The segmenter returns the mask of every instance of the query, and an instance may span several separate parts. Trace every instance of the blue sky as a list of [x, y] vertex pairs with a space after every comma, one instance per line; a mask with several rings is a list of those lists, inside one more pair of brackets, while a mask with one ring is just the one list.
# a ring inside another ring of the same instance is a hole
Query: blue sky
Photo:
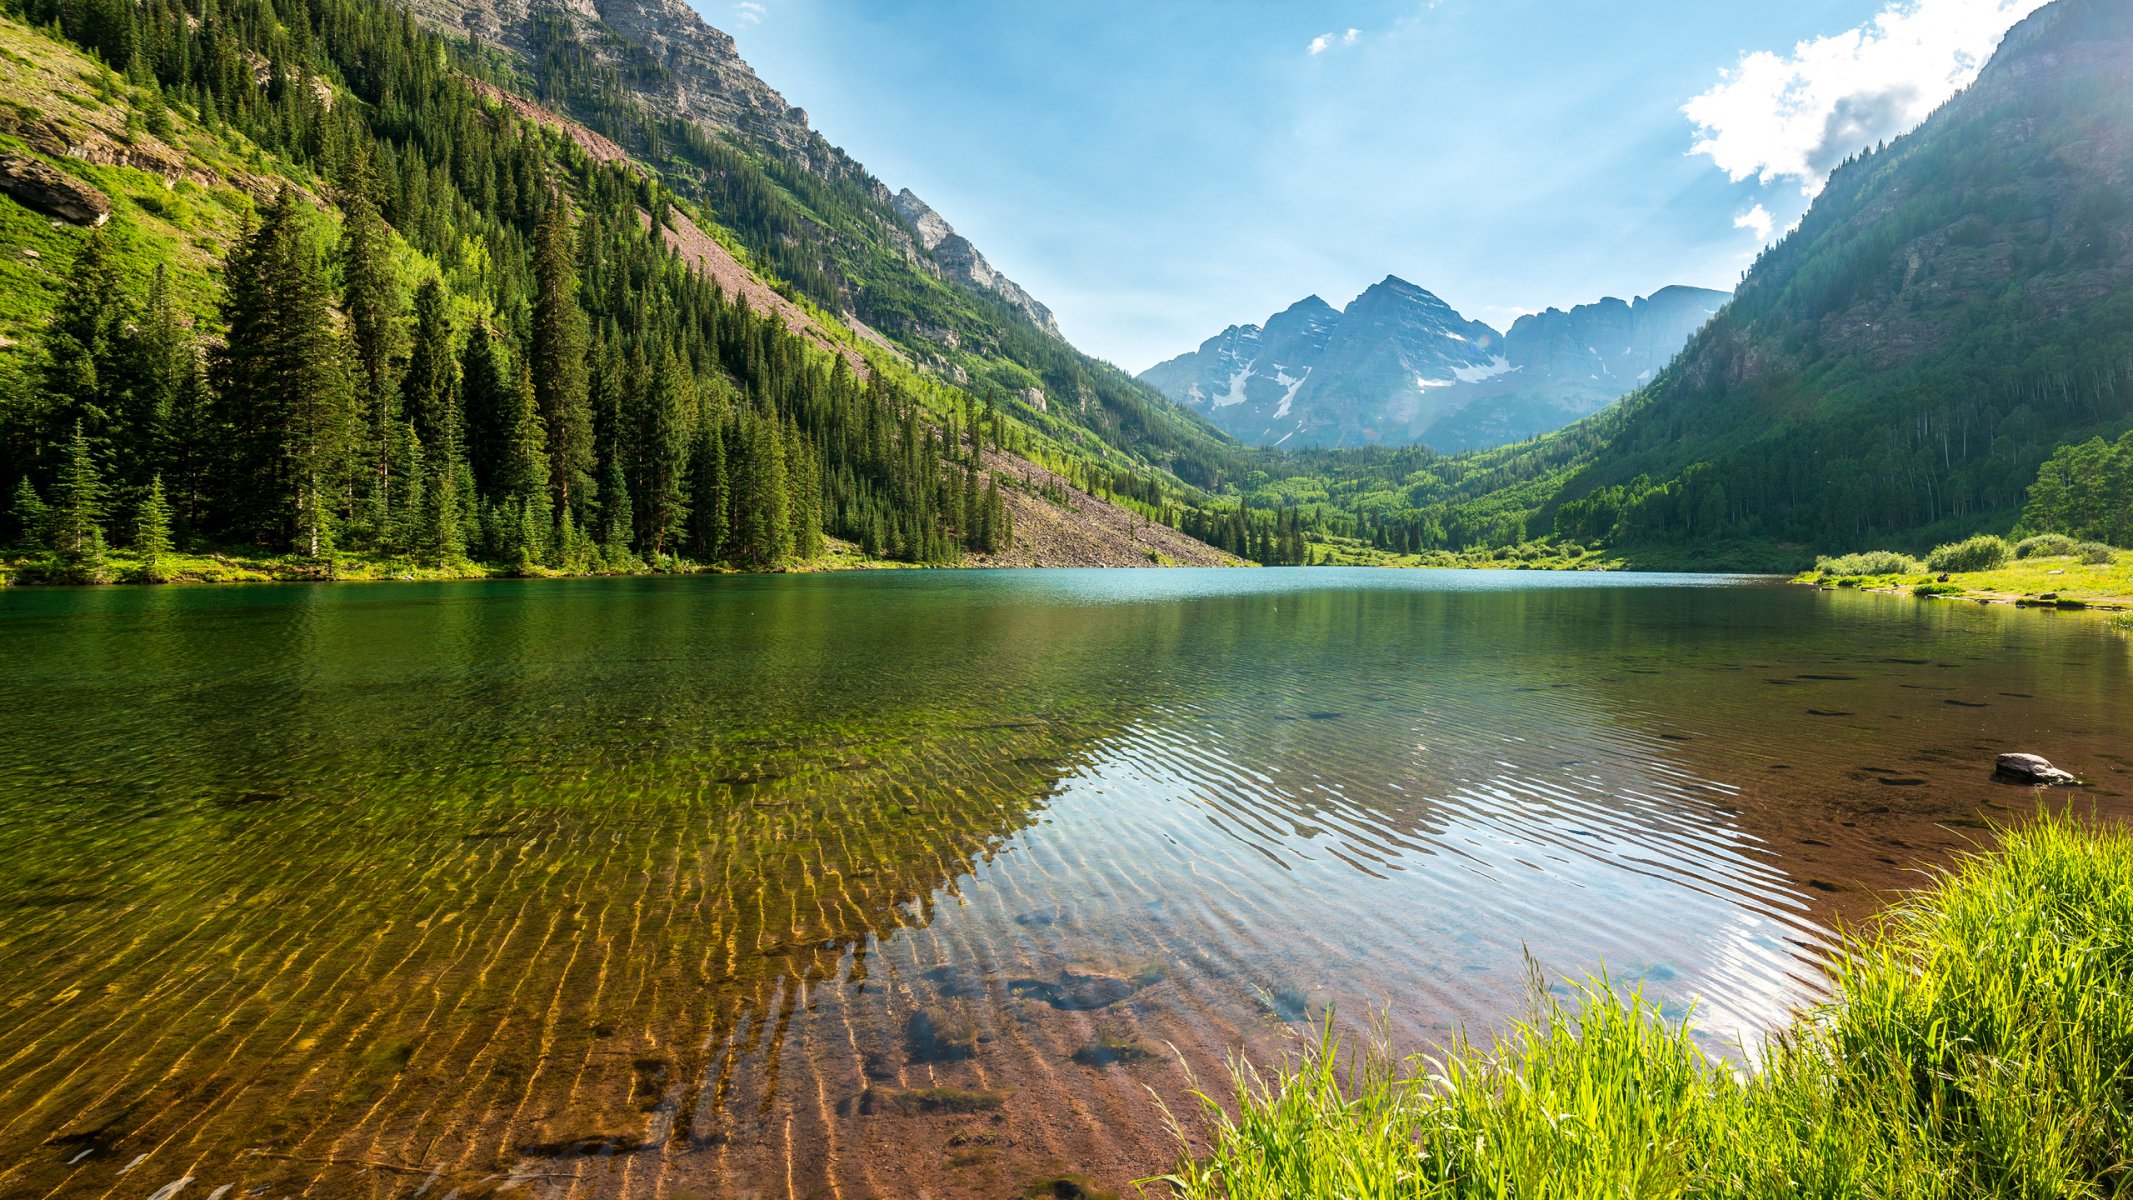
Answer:
[[1338, 306], [1389, 273], [1430, 288], [1466, 314], [1504, 329], [1520, 312], [1650, 292], [1671, 282], [1730, 288], [1763, 242], [1796, 221], [1833, 159], [1910, 126], [1969, 77], [2007, 27], [2043, 0], [1312, 0], [1068, 0], [693, 0], [711, 24], [731, 32], [760, 74], [893, 189], [910, 186], [1004, 270], [1053, 307], [1075, 344], [1136, 371], [1315, 292]]

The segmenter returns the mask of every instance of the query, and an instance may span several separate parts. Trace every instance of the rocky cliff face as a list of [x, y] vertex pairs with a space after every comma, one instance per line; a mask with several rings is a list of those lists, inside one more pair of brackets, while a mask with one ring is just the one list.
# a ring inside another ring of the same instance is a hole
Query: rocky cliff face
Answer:
[[1148, 370], [1140, 378], [1248, 443], [1297, 447], [1424, 442], [1446, 450], [1501, 444], [1558, 428], [1648, 381], [1725, 301], [1725, 294], [1676, 286], [1630, 304], [1616, 299], [1523, 318], [1508, 336], [1464, 317], [1427, 290], [1394, 277], [1373, 286], [1341, 312], [1314, 295], [1260, 326], [1232, 327], [1191, 353]]
[[999, 296], [1036, 326], [1056, 337], [1061, 336], [1053, 313], [1018, 284], [996, 271], [976, 247], [956, 231], [946, 220], [907, 188], [894, 197], [894, 209], [915, 234], [919, 246], [929, 255], [943, 277], [969, 288]]
[[428, 22], [512, 52], [529, 61], [540, 54], [543, 29], [566, 36], [628, 81], [631, 89], [657, 113], [698, 122], [729, 141], [860, 189], [884, 210], [878, 235], [917, 267], [968, 288], [998, 296], [1042, 330], [1060, 336], [1051, 310], [990, 265], [982, 253], [907, 189], [897, 197], [857, 163], [810, 126], [808, 115], [761, 79], [739, 53], [733, 37], [708, 25], [685, 0], [406, 0], [414, 14]]

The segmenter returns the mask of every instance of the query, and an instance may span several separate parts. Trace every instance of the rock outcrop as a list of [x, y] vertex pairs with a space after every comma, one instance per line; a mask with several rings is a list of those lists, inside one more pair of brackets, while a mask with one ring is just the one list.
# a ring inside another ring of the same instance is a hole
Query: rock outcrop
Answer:
[[980, 251], [920, 198], [906, 188], [893, 201], [897, 213], [910, 226], [918, 242], [939, 269], [942, 277], [970, 288], [999, 296], [1027, 318], [1032, 324], [1057, 338], [1061, 335], [1053, 313], [1017, 283], [995, 270]]
[[12, 152], [0, 152], [0, 190], [29, 208], [77, 225], [100, 226], [109, 218], [111, 204], [99, 190], [35, 158]]

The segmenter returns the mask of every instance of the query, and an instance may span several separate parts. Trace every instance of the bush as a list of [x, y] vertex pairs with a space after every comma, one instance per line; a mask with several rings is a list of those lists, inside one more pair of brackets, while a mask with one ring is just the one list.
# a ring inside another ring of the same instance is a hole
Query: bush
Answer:
[[2083, 542], [2075, 549], [2080, 561], [2087, 565], [2111, 565], [2115, 560], [2116, 552], [2110, 545], [2094, 542]]
[[2013, 556], [2014, 550], [2004, 538], [1989, 534], [1974, 537], [1962, 542], [1946, 544], [1937, 548], [1928, 556], [1927, 563], [1930, 569], [1939, 572], [1964, 572], [1993, 570], [2004, 566]]
[[1834, 557], [1823, 556], [1816, 560], [1816, 570], [1820, 575], [1838, 577], [1855, 577], [1918, 574], [1922, 569], [1921, 564], [1909, 556], [1893, 551], [1869, 551]]
[[2020, 559], [2039, 557], [2059, 557], [2072, 556], [2077, 552], [2076, 543], [2072, 538], [2062, 534], [2050, 533], [2028, 537], [2015, 546], [2015, 558]]

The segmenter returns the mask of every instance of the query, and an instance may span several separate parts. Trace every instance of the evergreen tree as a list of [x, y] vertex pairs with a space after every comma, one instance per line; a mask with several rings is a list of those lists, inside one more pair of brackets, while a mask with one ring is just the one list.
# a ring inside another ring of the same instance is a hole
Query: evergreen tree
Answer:
[[227, 431], [222, 498], [225, 531], [263, 543], [287, 545], [312, 558], [327, 554], [333, 546], [335, 506], [350, 440], [347, 371], [319, 256], [293, 191], [285, 187], [260, 222], [234, 247], [225, 273], [230, 282], [223, 312], [229, 336], [210, 364], [223, 429]]
[[690, 482], [689, 552], [702, 563], [716, 562], [722, 557], [726, 543], [729, 506], [725, 444], [720, 420], [713, 418], [703, 420], [691, 453]]
[[394, 500], [394, 462], [399, 450], [399, 394], [393, 368], [403, 340], [400, 322], [402, 303], [390, 260], [389, 231], [370, 194], [371, 182], [367, 168], [357, 171], [357, 181], [343, 196], [344, 219], [339, 250], [342, 279], [342, 308], [347, 318], [350, 348], [356, 369], [353, 381], [356, 407], [363, 415], [369, 452], [368, 513], [373, 536], [385, 537], [394, 512], [405, 509]]
[[139, 508], [136, 518], [134, 548], [142, 559], [144, 574], [152, 583], [163, 579], [163, 561], [171, 553], [172, 541], [170, 524], [171, 510], [166, 500], [161, 476], [152, 477], [149, 489]]
[[38, 495], [30, 480], [26, 476], [18, 480], [11, 502], [11, 515], [16, 531], [16, 545], [26, 551], [35, 552], [51, 549], [52, 526], [50, 509]]
[[456, 400], [457, 371], [454, 356], [447, 294], [440, 280], [434, 277], [425, 280], [415, 294], [413, 306], [414, 326], [406, 368], [401, 378], [402, 413], [425, 445], [442, 447], [453, 435], [461, 437]]
[[100, 561], [103, 542], [102, 522], [105, 515], [105, 489], [88, 441], [78, 424], [68, 444], [65, 460], [58, 477], [52, 514], [54, 548], [71, 561], [87, 564]]
[[129, 314], [103, 228], [92, 230], [80, 244], [61, 296], [45, 329], [37, 380], [49, 407], [45, 425], [47, 438], [54, 447], [64, 445], [71, 431], [79, 430], [100, 447], [107, 441], [124, 383], [120, 361], [123, 327]]
[[667, 349], [652, 373], [650, 392], [644, 402], [636, 441], [635, 494], [639, 517], [635, 533], [646, 554], [655, 559], [670, 552], [686, 527], [688, 513], [686, 489], [689, 451], [687, 424], [694, 402], [694, 385], [680, 361]]
[[587, 334], [585, 317], [577, 296], [578, 280], [571, 225], [563, 198], [553, 197], [535, 232], [534, 261], [535, 286], [531, 353], [533, 378], [539, 410], [545, 423], [552, 499], [558, 508], [567, 508], [587, 491], [595, 461], [586, 371]]

